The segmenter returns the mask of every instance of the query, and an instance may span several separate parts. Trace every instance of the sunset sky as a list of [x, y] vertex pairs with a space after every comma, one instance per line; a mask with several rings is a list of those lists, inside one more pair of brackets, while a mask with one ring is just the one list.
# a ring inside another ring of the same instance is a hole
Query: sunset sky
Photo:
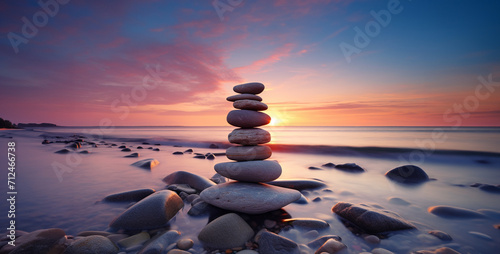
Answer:
[[104, 120], [116, 126], [226, 125], [225, 116], [233, 107], [224, 98], [233, 94], [232, 86], [241, 83], [258, 81], [267, 86], [262, 96], [276, 125], [382, 126], [500, 126], [500, 1], [485, 1], [361, 0], [267, 1], [231, 0], [169, 1], [163, 0], [129, 1], [40, 0], [49, 5], [42, 7], [36, 1], [8, 0], [0, 2], [0, 117], [15, 122], [49, 122], [65, 126], [97, 126]]

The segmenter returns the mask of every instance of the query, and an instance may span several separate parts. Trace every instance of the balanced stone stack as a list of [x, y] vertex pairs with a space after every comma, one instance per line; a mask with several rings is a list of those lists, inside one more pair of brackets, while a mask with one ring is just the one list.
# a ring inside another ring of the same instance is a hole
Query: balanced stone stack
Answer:
[[265, 130], [256, 127], [267, 125], [271, 120], [270, 116], [262, 112], [268, 108], [266, 104], [261, 102], [262, 98], [258, 95], [266, 88], [260, 83], [248, 83], [235, 86], [233, 90], [239, 94], [228, 97], [227, 100], [232, 102], [235, 109], [227, 114], [227, 122], [233, 126], [240, 127], [232, 131], [228, 137], [230, 142], [237, 145], [227, 149], [226, 156], [235, 162], [218, 163], [214, 167], [219, 174], [236, 181], [221, 184], [205, 189], [200, 195], [204, 201], [220, 208], [251, 214], [259, 214], [279, 209], [288, 204], [299, 199], [302, 195], [295, 190], [264, 184], [278, 178], [283, 171], [278, 161], [267, 160], [272, 154], [271, 148], [262, 144], [270, 142], [271, 138], [270, 133]]

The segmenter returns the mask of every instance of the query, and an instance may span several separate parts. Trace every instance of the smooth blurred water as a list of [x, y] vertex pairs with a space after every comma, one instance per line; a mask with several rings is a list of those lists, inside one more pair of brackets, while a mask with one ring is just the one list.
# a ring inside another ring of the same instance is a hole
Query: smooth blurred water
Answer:
[[[500, 127], [462, 127], [458, 128], [444, 127], [310, 127], [276, 126], [274, 127], [263, 127], [271, 133], [272, 139], [271, 144], [304, 145], [342, 146], [361, 147], [376, 147], [409, 148], [441, 150], [453, 150], [472, 151], [493, 152], [500, 153]], [[97, 136], [101, 135], [106, 138], [132, 138], [162, 141], [218, 142], [227, 142], [227, 135], [232, 131], [233, 127], [115, 127], [111, 129], [101, 129], [93, 127], [58, 127], [56, 128], [40, 128], [40, 130], [58, 133], [93, 133]]]

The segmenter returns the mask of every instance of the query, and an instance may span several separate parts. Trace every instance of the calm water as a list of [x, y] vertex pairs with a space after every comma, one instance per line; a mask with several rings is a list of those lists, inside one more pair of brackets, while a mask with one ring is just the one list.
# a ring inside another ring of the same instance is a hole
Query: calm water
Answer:
[[[444, 150], [455, 150], [493, 152], [500, 153], [500, 127], [463, 127], [454, 129], [450, 127], [265, 127], [271, 134], [273, 144], [302, 145], [347, 146], [358, 147], [377, 147], [410, 148]], [[41, 128], [44, 131], [69, 134], [74, 133], [89, 133], [98, 137], [113, 138], [146, 139], [165, 144], [175, 144], [183, 141], [192, 142], [227, 142], [227, 134], [234, 128], [230, 127], [116, 127], [112, 129], [101, 129], [89, 127], [60, 127], [58, 128]]]

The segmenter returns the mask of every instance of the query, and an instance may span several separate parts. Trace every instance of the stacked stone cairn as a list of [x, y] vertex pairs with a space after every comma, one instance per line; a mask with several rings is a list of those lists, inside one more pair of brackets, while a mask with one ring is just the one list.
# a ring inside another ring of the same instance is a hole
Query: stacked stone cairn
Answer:
[[279, 163], [273, 160], [265, 160], [272, 156], [271, 148], [262, 144], [270, 142], [271, 138], [269, 131], [255, 127], [266, 125], [271, 121], [270, 116], [262, 112], [268, 108], [266, 104], [261, 102], [262, 98], [258, 95], [266, 88], [260, 83], [248, 83], [237, 85], [232, 89], [239, 94], [228, 97], [227, 100], [233, 102], [234, 109], [227, 114], [227, 123], [239, 128], [232, 131], [228, 136], [230, 142], [238, 145], [227, 148], [226, 157], [236, 162], [229, 162], [219, 163], [214, 166], [215, 171], [223, 176], [236, 181], [232, 181], [207, 188], [200, 195], [205, 202], [223, 209], [250, 214], [260, 214], [279, 209], [299, 199], [302, 195], [296, 190], [270, 185], [265, 183], [275, 180], [281, 175], [282, 169]]

